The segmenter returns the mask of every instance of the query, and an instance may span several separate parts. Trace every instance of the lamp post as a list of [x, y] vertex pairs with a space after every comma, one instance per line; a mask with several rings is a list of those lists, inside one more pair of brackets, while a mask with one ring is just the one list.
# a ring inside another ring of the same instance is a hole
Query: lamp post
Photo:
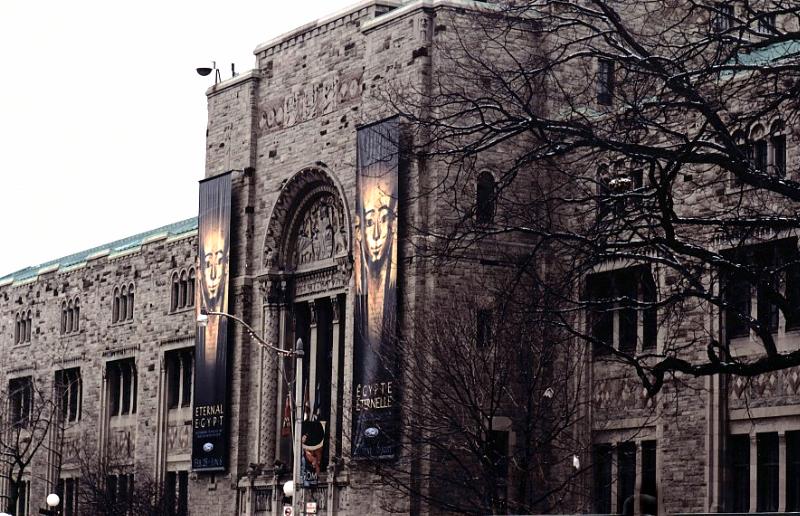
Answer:
[[300, 473], [302, 448], [302, 442], [301, 438], [303, 414], [303, 364], [304, 352], [302, 339], [298, 338], [294, 350], [285, 350], [271, 344], [258, 335], [252, 327], [239, 317], [224, 312], [210, 311], [201, 309], [197, 319], [198, 326], [203, 327], [207, 325], [209, 316], [219, 316], [231, 319], [242, 325], [248, 333], [259, 345], [284, 357], [295, 357], [295, 372], [294, 381], [295, 385], [294, 402], [295, 408], [294, 417], [292, 486], [283, 485], [285, 494], [292, 497], [293, 516], [299, 516], [301, 506], [299, 498], [299, 487], [301, 483]]

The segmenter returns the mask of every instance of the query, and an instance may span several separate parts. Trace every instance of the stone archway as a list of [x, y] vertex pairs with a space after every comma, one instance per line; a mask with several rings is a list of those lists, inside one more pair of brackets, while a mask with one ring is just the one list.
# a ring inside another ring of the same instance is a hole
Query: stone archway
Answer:
[[289, 273], [299, 269], [308, 269], [315, 263], [347, 257], [350, 253], [351, 225], [349, 210], [341, 188], [321, 164], [302, 169], [285, 183], [274, 206], [267, 225], [262, 254], [263, 274]]

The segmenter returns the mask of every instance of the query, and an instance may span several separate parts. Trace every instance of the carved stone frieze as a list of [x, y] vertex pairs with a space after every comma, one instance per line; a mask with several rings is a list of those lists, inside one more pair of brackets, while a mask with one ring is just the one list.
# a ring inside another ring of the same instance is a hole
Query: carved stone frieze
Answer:
[[748, 378], [734, 375], [728, 383], [729, 394], [733, 402], [740, 401], [787, 397], [800, 395], [800, 367], [793, 367], [782, 370], [770, 372]]
[[302, 266], [332, 258], [347, 251], [347, 233], [341, 204], [336, 202], [334, 194], [323, 194], [307, 207], [295, 229], [296, 234], [293, 235], [294, 247], [290, 259], [290, 263], [295, 266]]
[[334, 184], [330, 176], [321, 168], [309, 167], [296, 174], [285, 183], [273, 208], [267, 225], [262, 254], [263, 273], [275, 274], [280, 271], [289, 272], [295, 268], [302, 267], [340, 255], [345, 255], [349, 252], [350, 236], [350, 220], [341, 194]]
[[345, 277], [339, 266], [332, 266], [303, 273], [298, 273], [295, 278], [295, 291], [294, 293], [296, 297], [303, 297], [323, 295], [330, 292], [345, 289], [349, 282], [349, 276]]
[[183, 424], [181, 425], [169, 426], [167, 429], [167, 449], [168, 453], [188, 453], [192, 450], [190, 449], [191, 435], [191, 426], [187, 424]]
[[637, 379], [616, 378], [595, 381], [593, 392], [593, 404], [595, 409], [626, 409], [624, 410], [651, 408], [653, 407], [653, 398], [647, 396], [647, 392]]
[[288, 94], [282, 97], [271, 98], [260, 105], [258, 115], [258, 126], [261, 134], [265, 134], [280, 128], [287, 128], [322, 115], [327, 115], [343, 105], [348, 104], [360, 98], [362, 87], [362, 73], [343, 75], [335, 73], [327, 76], [318, 81], [293, 88]]

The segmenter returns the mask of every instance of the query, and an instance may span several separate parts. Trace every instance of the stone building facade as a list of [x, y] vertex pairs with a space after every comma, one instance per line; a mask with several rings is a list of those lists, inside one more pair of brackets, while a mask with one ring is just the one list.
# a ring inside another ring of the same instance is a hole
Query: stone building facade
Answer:
[[[298, 336], [308, 343], [310, 370], [321, 389], [310, 389], [311, 406], [322, 405], [328, 436], [318, 483], [305, 494], [322, 515], [382, 514], [386, 509], [386, 488], [351, 459], [348, 425], [353, 411], [354, 276], [353, 265], [358, 127], [388, 118], [393, 113], [383, 94], [391, 85], [424, 91], [444, 68], [433, 41], [448, 37], [446, 12], [457, 5], [469, 9], [473, 2], [368, 0], [257, 46], [255, 68], [209, 88], [205, 178], [233, 173], [229, 312], [243, 319], [276, 346], [289, 350]], [[282, 513], [281, 484], [290, 478], [291, 447], [285, 429], [287, 386], [282, 359], [258, 345], [241, 325], [232, 325], [228, 468], [222, 473], [191, 472], [191, 378], [195, 325], [194, 298], [197, 222], [191, 219], [0, 278], [1, 382], [18, 417], [27, 402], [20, 395], [29, 381], [68, 400], [63, 419], [63, 443], [49, 443], [50, 452], [37, 454], [20, 485], [0, 484], [0, 494], [18, 489], [32, 514], [50, 491], [75, 489], [83, 456], [92, 451], [115, 459], [115, 490], [122, 494], [136, 478], [150, 478], [173, 493], [176, 513], [262, 515]], [[776, 488], [779, 511], [798, 503], [796, 456], [800, 456], [800, 371], [797, 367], [747, 380], [736, 378], [684, 379], [682, 386], [651, 400], [629, 371], [587, 357], [584, 371], [590, 399], [581, 460], [606, 465], [587, 470], [562, 512], [589, 512], [599, 506], [615, 513], [625, 495], [656, 489], [660, 504], [667, 512], [711, 512], [727, 507], [734, 477], [749, 494], [746, 510], [758, 510], [759, 490]], [[441, 273], [415, 254], [425, 241], [401, 236], [398, 263], [403, 306], [423, 311], [462, 290], [478, 290], [473, 279], [492, 275], [492, 248], [479, 249], [476, 256]], [[402, 165], [400, 223], [425, 230], [446, 224], [450, 214], [448, 200], [423, 196], [448, 177], [445, 164], [411, 158]], [[305, 246], [306, 229], [329, 232], [328, 245]], [[719, 314], [689, 313], [712, 331], [719, 331]], [[777, 330], [786, 346], [796, 346], [796, 336], [782, 319]], [[638, 346], [649, 346], [645, 319], [637, 320]], [[411, 498], [399, 502], [403, 513], [426, 513]], [[527, 242], [515, 242], [522, 254]]]

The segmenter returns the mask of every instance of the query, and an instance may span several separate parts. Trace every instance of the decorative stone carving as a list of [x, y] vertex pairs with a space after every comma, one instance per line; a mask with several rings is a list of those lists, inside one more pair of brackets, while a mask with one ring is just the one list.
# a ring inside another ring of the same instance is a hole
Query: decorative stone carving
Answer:
[[338, 322], [340, 318], [340, 304], [338, 298], [339, 297], [335, 295], [330, 297], [332, 312], [332, 322]]
[[324, 78], [319, 82], [313, 82], [303, 87], [299, 87], [282, 98], [273, 98], [259, 105], [258, 124], [260, 132], [264, 134], [282, 127], [286, 128], [312, 119], [320, 115], [326, 115], [343, 105], [348, 104], [359, 98], [361, 93], [362, 75], [359, 73], [346, 75], [332, 74]]
[[131, 431], [127, 429], [115, 431], [111, 434], [108, 447], [110, 456], [118, 459], [125, 458], [132, 458], [133, 456], [132, 440]]
[[646, 390], [637, 379], [631, 379], [615, 378], [595, 381], [593, 392], [593, 400], [595, 409], [624, 409], [628, 410], [639, 409], [652, 408], [654, 404], [654, 399], [648, 396]]
[[288, 272], [293, 268], [317, 262], [324, 259], [345, 255], [349, 252], [350, 232], [350, 221], [340, 193], [327, 173], [319, 168], [310, 167], [293, 176], [283, 187], [280, 195], [274, 206], [268, 223], [263, 247], [262, 262], [265, 273]]
[[190, 453], [191, 425], [182, 424], [184, 425], [169, 426], [167, 430], [167, 447], [168, 453]]
[[296, 230], [295, 245], [290, 262], [297, 266], [305, 265], [323, 260], [332, 258], [345, 252], [347, 247], [346, 240], [346, 232], [341, 206], [336, 203], [333, 195], [323, 195], [307, 208]]

